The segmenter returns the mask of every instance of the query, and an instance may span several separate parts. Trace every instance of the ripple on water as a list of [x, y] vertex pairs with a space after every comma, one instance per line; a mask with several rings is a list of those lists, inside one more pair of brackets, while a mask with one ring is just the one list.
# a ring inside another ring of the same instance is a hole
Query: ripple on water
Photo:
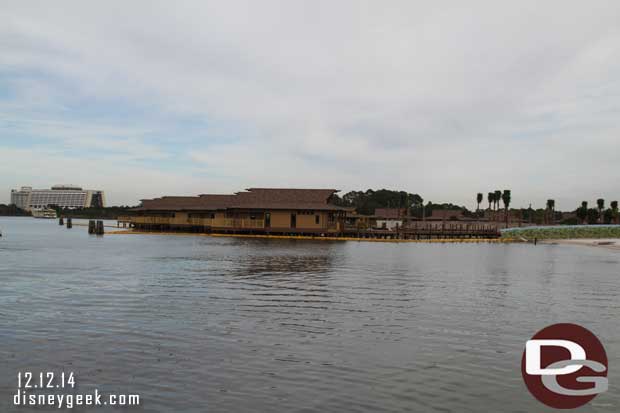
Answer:
[[[34, 220], [2, 220], [2, 226], [12, 237], [0, 240], [0, 338], [0, 353], [6, 373], [0, 380], [0, 406], [6, 411], [15, 372], [23, 368], [73, 370], [84, 388], [141, 393], [145, 411], [331, 411], [498, 411], [521, 412], [540, 411], [540, 405], [525, 392], [518, 369], [524, 342], [540, 328], [557, 321], [580, 322], [599, 335], [606, 346], [611, 365], [620, 362], [618, 260], [614, 251], [582, 248], [580, 254], [562, 246], [393, 244], [325, 242], [194, 237], [112, 236], [93, 238], [81, 231], [66, 231], [56, 225], [41, 226]], [[617, 411], [620, 400], [617, 392], [608, 392], [583, 411]], [[610, 370], [610, 382], [620, 381], [617, 370]]]

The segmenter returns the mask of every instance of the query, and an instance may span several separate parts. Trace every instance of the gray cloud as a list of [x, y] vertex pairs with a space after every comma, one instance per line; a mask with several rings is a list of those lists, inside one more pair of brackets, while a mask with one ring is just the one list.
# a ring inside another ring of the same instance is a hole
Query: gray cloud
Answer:
[[[581, 2], [563, 1], [503, 3], [499, 2], [467, 2], [441, 6], [424, 2], [180, 2], [176, 4], [146, 1], [92, 3], [80, 2], [8, 2], [0, 13], [0, 68], [15, 72], [26, 70], [52, 74], [66, 80], [85, 99], [109, 99], [118, 97], [151, 105], [171, 117], [197, 116], [216, 124], [235, 125], [233, 134], [211, 145], [209, 136], [186, 149], [194, 169], [167, 174], [180, 178], [176, 193], [236, 190], [249, 185], [330, 186], [346, 190], [370, 187], [402, 188], [421, 193], [427, 199], [473, 204], [475, 193], [511, 187], [515, 205], [542, 204], [548, 198], [555, 198], [559, 208], [572, 208], [583, 199], [620, 198], [618, 179], [620, 86], [620, 5], [614, 1]], [[131, 188], [141, 188], [148, 174], [166, 175], [156, 167], [142, 167], [130, 185], [127, 178], [104, 180], [109, 192], [120, 191], [118, 202], [131, 202]], [[147, 138], [132, 145], [157, 159], [163, 151]], [[21, 102], [30, 108], [41, 98], [26, 84]], [[135, 197], [158, 195], [150, 182], [148, 191], [140, 189]], [[162, 179], [162, 191], [171, 191], [172, 179]], [[45, 153], [45, 160], [64, 159], [67, 155]], [[209, 176], [208, 180], [185, 179], [195, 174]], [[85, 135], [83, 145], [97, 145]], [[78, 130], [65, 138], [80, 139]], [[144, 138], [142, 125], [134, 132]], [[100, 127], [116, 129], [117, 125], [105, 124]], [[27, 179], [18, 175], [11, 183]], [[39, 135], [52, 133], [38, 128]]]

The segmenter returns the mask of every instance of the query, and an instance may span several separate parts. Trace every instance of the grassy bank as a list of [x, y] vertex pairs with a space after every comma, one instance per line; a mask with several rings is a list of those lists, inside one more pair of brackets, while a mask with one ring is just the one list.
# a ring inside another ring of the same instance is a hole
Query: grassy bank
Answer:
[[580, 225], [578, 226], [564, 226], [542, 227], [514, 228], [502, 231], [502, 238], [509, 238], [522, 237], [528, 239], [571, 239], [590, 238], [594, 239], [599, 238], [620, 238], [620, 225]]

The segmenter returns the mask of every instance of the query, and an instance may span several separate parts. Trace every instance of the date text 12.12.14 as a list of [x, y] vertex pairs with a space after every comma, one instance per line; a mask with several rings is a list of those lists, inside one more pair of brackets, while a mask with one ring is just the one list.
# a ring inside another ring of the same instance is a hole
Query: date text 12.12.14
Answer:
[[18, 372], [18, 388], [30, 389], [43, 388], [75, 388], [75, 379], [73, 371], [67, 374], [64, 372], [57, 374], [53, 372], [44, 372], [34, 373], [26, 371], [28, 372]]

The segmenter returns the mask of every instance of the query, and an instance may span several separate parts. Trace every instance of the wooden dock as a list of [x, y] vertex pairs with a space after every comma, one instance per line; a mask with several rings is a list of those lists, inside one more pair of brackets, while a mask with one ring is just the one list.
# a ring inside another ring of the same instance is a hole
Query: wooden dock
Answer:
[[314, 229], [292, 228], [251, 228], [238, 227], [220, 228], [201, 225], [175, 225], [156, 223], [141, 223], [137, 224], [128, 219], [118, 219], [117, 228], [126, 228], [144, 232], [169, 232], [218, 234], [275, 235], [309, 237], [319, 237], [369, 239], [420, 240], [449, 239], [491, 239], [500, 238], [501, 234], [496, 226], [488, 225], [453, 223], [412, 223], [405, 227], [390, 229], [365, 229], [341, 225], [338, 230], [323, 231]]
[[366, 229], [362, 230], [354, 228], [345, 228], [342, 236], [361, 238], [378, 238], [416, 240], [445, 239], [488, 239], [499, 238], [501, 234], [496, 226], [488, 225], [458, 224], [454, 223], [436, 224], [417, 224], [411, 226], [389, 230], [390, 229]]

